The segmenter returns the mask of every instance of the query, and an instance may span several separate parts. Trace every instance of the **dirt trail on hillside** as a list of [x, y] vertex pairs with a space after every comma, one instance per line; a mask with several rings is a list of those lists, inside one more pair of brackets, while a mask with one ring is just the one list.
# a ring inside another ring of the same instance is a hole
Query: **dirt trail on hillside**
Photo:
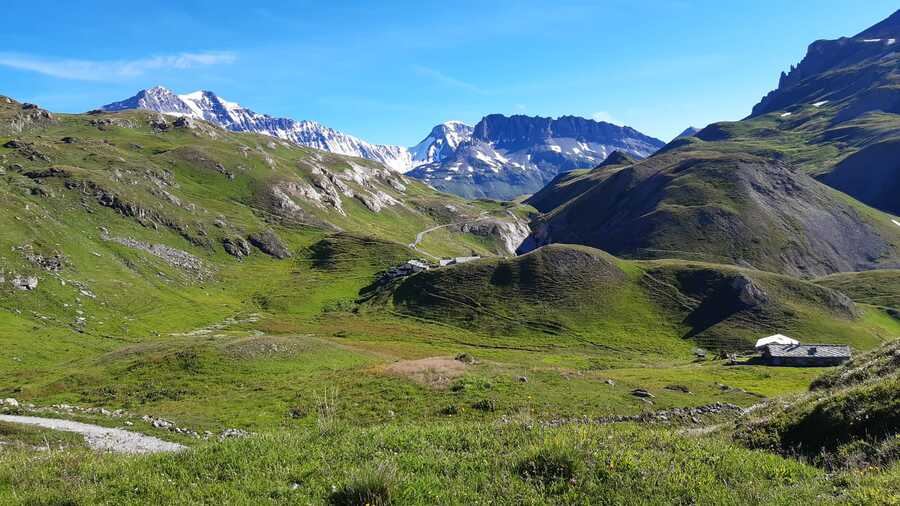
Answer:
[[433, 231], [453, 226], [463, 225], [480, 221], [490, 218], [484, 211], [477, 218], [435, 226], [429, 228], [417, 233], [414, 242], [409, 244], [410, 249], [415, 250], [435, 260], [440, 260], [440, 258], [430, 254], [418, 248], [418, 245], [423, 241], [425, 235]]
[[179, 451], [188, 448], [180, 444], [169, 442], [150, 436], [121, 429], [110, 428], [67, 420], [26, 416], [0, 415], [0, 421], [5, 422], [43, 427], [49, 429], [78, 433], [83, 435], [89, 448], [97, 450], [133, 454], [171, 452]]

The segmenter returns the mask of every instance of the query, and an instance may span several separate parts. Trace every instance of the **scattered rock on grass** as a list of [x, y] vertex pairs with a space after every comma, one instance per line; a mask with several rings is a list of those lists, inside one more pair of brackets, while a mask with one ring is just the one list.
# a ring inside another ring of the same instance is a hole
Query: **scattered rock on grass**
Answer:
[[14, 276], [10, 281], [15, 289], [26, 291], [31, 291], [36, 289], [38, 285], [38, 278], [33, 276]]
[[258, 233], [251, 234], [248, 238], [251, 244], [259, 249], [263, 252], [278, 259], [284, 259], [291, 256], [287, 247], [273, 230], [266, 230]]
[[223, 247], [227, 253], [238, 258], [242, 258], [250, 255], [251, 251], [250, 244], [245, 239], [238, 237], [230, 237], [223, 239]]

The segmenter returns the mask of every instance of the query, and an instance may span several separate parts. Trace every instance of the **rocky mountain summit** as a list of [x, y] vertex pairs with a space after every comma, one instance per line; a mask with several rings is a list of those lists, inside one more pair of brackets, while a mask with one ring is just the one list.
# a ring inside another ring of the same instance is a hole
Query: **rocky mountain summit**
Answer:
[[847, 101], [845, 110], [837, 119], [841, 121], [849, 120], [871, 110], [881, 110], [885, 112], [900, 113], [900, 92], [887, 83], [897, 79], [897, 59], [900, 52], [900, 9], [890, 17], [853, 37], [843, 37], [833, 40], [818, 40], [809, 45], [806, 55], [801, 62], [780, 75], [778, 88], [770, 92], [753, 108], [750, 118], [801, 103], [821, 103]]
[[267, 135], [315, 149], [377, 161], [396, 172], [406, 172], [438, 189], [466, 197], [485, 197], [507, 199], [538, 190], [558, 173], [576, 168], [597, 165], [613, 150], [623, 150], [639, 158], [646, 157], [662, 146], [662, 142], [629, 128], [572, 116], [555, 119], [541, 117], [488, 115], [474, 127], [459, 121], [450, 121], [437, 125], [421, 142], [411, 147], [372, 144], [313, 121], [280, 118], [258, 113], [222, 98], [210, 91], [200, 91], [179, 95], [164, 87], [158, 86], [137, 93], [128, 99], [101, 106], [100, 111], [112, 112], [133, 109], [142, 109], [209, 122], [235, 132], [252, 132]]
[[750, 118], [762, 122], [771, 117], [804, 136], [806, 151], [819, 150], [820, 153], [801, 153], [792, 157], [794, 162], [827, 184], [873, 207], [896, 215], [900, 213], [900, 158], [896, 155], [900, 140], [900, 38], [900, 10], [884, 20], [852, 37], [817, 41], [811, 44], [806, 55], [800, 63], [781, 75], [778, 88], [770, 92], [753, 109]]
[[564, 116], [556, 119], [518, 115], [508, 116], [495, 114], [484, 117], [474, 128], [471, 139], [461, 144], [454, 154], [442, 160], [422, 165], [411, 171], [408, 175], [424, 180], [437, 189], [470, 198], [510, 199], [539, 190], [558, 174], [578, 168], [592, 167], [603, 161], [613, 151], [619, 150], [638, 158], [647, 157], [663, 146], [663, 142], [630, 128], [573, 116]]
[[[198, 91], [182, 95], [178, 95], [166, 88], [158, 86], [150, 89], [140, 91], [131, 98], [102, 106], [99, 110], [111, 112], [133, 109], [145, 109], [176, 116], [183, 116], [206, 121], [236, 132], [254, 132], [282, 139], [299, 145], [339, 154], [363, 158], [379, 162], [391, 169], [400, 172], [408, 170], [416, 163], [410, 150], [400, 146], [372, 144], [330, 128], [314, 121], [280, 118], [258, 113], [222, 98], [210, 91]], [[416, 147], [426, 156], [429, 152], [429, 147], [424, 142]], [[420, 162], [431, 161], [424, 157]]]
[[434, 127], [428, 136], [415, 146], [410, 149], [411, 157], [417, 165], [435, 162], [440, 162], [455, 155], [456, 151], [460, 145], [471, 140], [474, 130], [472, 126], [459, 121], [449, 121]]

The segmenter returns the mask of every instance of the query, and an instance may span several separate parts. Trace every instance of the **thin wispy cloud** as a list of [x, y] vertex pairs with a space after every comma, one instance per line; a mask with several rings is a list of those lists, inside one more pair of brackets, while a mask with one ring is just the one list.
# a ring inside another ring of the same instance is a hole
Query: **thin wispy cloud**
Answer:
[[486, 95], [490, 93], [476, 85], [445, 74], [435, 69], [429, 67], [418, 65], [413, 65], [412, 68], [417, 75], [428, 78], [443, 85], [479, 94]]
[[193, 69], [197, 67], [233, 63], [238, 58], [233, 52], [188, 52], [129, 60], [48, 59], [19, 53], [0, 52], [0, 66], [35, 72], [57, 78], [90, 81], [118, 81], [139, 76], [152, 71]]
[[599, 112], [594, 112], [591, 116], [593, 120], [598, 121], [619, 125], [623, 125], [623, 123], [618, 120], [614, 117], [607, 111], [597, 111]]

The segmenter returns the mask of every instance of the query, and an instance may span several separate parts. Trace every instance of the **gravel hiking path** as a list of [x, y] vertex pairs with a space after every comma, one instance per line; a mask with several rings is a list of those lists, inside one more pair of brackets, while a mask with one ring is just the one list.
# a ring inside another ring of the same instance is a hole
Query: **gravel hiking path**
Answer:
[[60, 419], [34, 417], [26, 416], [0, 415], [0, 421], [18, 424], [32, 425], [54, 430], [79, 433], [83, 435], [89, 448], [93, 449], [118, 453], [143, 454], [148, 453], [173, 452], [187, 449], [183, 445], [166, 441], [153, 437], [134, 432]]
[[418, 233], [417, 234], [414, 242], [409, 244], [410, 249], [417, 251], [433, 259], [440, 260], [440, 258], [430, 254], [418, 248], [418, 246], [423, 240], [425, 235], [431, 232], [439, 229], [481, 221], [490, 218], [486, 212], [482, 212], [477, 218], [435, 226], [424, 230]]

